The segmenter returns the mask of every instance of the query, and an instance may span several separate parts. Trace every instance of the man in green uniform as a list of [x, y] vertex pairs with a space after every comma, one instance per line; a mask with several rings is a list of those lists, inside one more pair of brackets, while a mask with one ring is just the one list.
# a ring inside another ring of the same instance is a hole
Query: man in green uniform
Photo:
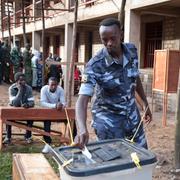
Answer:
[[13, 64], [13, 73], [15, 74], [20, 71], [21, 71], [20, 68], [22, 57], [21, 56], [20, 47], [20, 43], [17, 39], [15, 42], [15, 46], [11, 51], [11, 60]]
[[25, 73], [25, 78], [28, 85], [32, 86], [32, 74], [31, 65], [31, 61], [32, 55], [30, 51], [30, 45], [27, 43], [25, 46], [25, 50], [23, 52], [23, 58]]
[[4, 82], [9, 83], [10, 83], [10, 76], [9, 78], [10, 74], [10, 66], [11, 62], [10, 57], [10, 46], [8, 45], [8, 41], [7, 39], [4, 43], [4, 45], [2, 47], [2, 56], [3, 66], [3, 70]]

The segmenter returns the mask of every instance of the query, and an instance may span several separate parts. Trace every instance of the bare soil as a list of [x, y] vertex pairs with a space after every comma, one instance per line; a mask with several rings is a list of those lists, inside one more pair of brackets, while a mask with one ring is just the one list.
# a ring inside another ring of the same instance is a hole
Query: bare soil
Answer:
[[[160, 111], [158, 112], [153, 112], [153, 120], [148, 126], [146, 129], [146, 133], [149, 147], [149, 150], [153, 151], [156, 154], [158, 161], [153, 173], [153, 180], [180, 180], [180, 174], [175, 174], [174, 171], [174, 155], [175, 125], [175, 115], [169, 113], [168, 115], [167, 122], [167, 126], [163, 127], [161, 122], [162, 116], [162, 112]], [[0, 95], [1, 93], [0, 102], [0, 106], [7, 106], [8, 102], [8, 89], [9, 85], [5, 84], [1, 84], [3, 85], [0, 85]], [[36, 100], [36, 104], [38, 107], [39, 103], [39, 93], [37, 92], [33, 92], [34, 95]], [[89, 128], [90, 134], [91, 139], [95, 139], [95, 137], [94, 132], [92, 128]], [[90, 112], [89, 110], [88, 117], [88, 123], [90, 126], [91, 119]], [[77, 97], [74, 97], [73, 102], [73, 107], [77, 98]], [[18, 132], [20, 130], [18, 129], [12, 128], [15, 129], [13, 130]], [[15, 144], [18, 145], [18, 142]]]

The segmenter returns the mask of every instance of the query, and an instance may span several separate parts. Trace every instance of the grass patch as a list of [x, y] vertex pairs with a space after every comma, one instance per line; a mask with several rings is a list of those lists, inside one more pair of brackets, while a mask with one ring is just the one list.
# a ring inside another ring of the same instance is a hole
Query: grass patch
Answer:
[[12, 178], [12, 153], [6, 152], [2, 153], [4, 152], [0, 153], [0, 179], [3, 180], [1, 179], [6, 180], [11, 180]]
[[48, 161], [54, 170], [57, 175], [59, 175], [59, 172], [58, 165], [52, 157], [51, 155], [46, 155], [46, 157]]
[[[0, 180], [11, 180], [12, 178], [12, 166], [13, 158], [12, 160], [13, 154], [14, 153], [41, 153], [41, 152], [43, 145], [39, 143], [34, 142], [33, 144], [19, 144], [6, 146], [0, 153]], [[57, 163], [54, 160], [51, 155], [47, 155], [44, 157], [46, 157], [48, 161], [51, 165], [56, 173], [59, 174], [58, 167]]]

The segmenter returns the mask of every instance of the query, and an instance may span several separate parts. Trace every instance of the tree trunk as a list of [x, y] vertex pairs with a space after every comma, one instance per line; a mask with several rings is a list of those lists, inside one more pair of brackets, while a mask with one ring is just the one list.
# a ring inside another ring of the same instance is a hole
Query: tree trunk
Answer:
[[177, 99], [176, 114], [176, 126], [175, 141], [175, 167], [176, 169], [180, 169], [180, 71], [179, 74], [178, 86], [177, 93]]
[[45, 49], [44, 45], [45, 39], [45, 26], [44, 11], [44, 0], [41, 1], [41, 5], [42, 19], [42, 60], [43, 64], [42, 73], [42, 85], [45, 85], [45, 56], [44, 58]]
[[121, 3], [120, 12], [119, 10], [118, 19], [119, 20], [121, 24], [122, 30], [124, 30], [124, 24], [125, 10], [126, 0], [122, 0]]
[[24, 9], [25, 11], [24, 7], [25, 9], [24, 4], [24, 0], [21, 0], [22, 9], [21, 7], [22, 11], [22, 15], [23, 25], [23, 34], [24, 46], [24, 48], [27, 42], [26, 32], [25, 21], [25, 14]]
[[9, 8], [9, 4], [8, 0], [6, 0], [8, 13], [8, 25], [9, 37], [8, 38], [9, 44], [11, 47], [11, 20]]
[[4, 30], [3, 21], [4, 13], [3, 4], [4, 4], [3, 0], [1, 0], [1, 26], [2, 38], [3, 41], [4, 37]]
[[74, 16], [73, 31], [73, 39], [72, 44], [71, 55], [70, 66], [68, 80], [68, 84], [67, 99], [67, 103], [68, 107], [70, 107], [72, 102], [72, 92], [74, 76], [74, 71], [75, 51], [76, 42], [77, 34], [77, 23], [78, 7], [78, 0], [75, 0]]

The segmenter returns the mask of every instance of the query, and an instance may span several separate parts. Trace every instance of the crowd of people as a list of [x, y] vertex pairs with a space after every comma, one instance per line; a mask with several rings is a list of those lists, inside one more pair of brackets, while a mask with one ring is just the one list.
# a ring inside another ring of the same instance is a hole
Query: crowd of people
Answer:
[[[30, 44], [26, 43], [23, 51], [21, 51], [20, 45], [20, 41], [16, 39], [14, 47], [11, 49], [9, 44], [7, 40], [4, 42], [0, 42], [0, 85], [3, 81], [4, 82], [9, 84], [14, 82], [14, 75], [18, 72], [23, 72], [25, 75], [25, 79], [28, 85], [32, 87], [34, 89], [40, 91], [40, 90], [42, 86], [42, 70], [43, 66], [42, 59], [42, 54], [41, 52], [37, 50], [33, 50], [33, 52], [32, 52]], [[48, 78], [51, 77], [56, 77], [59, 83], [61, 76], [62, 78], [62, 70], [61, 65], [51, 65], [45, 67], [45, 81], [47, 82]], [[45, 60], [50, 61], [59, 61], [62, 59], [56, 55], [51, 54], [51, 58], [49, 57]]]

